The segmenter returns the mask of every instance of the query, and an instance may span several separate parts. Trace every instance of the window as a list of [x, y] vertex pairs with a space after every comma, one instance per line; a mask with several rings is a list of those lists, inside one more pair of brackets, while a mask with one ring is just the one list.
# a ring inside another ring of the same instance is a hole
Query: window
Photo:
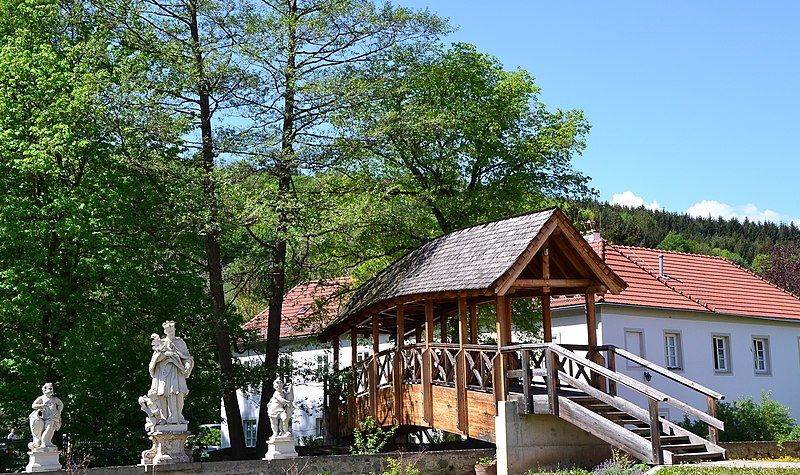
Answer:
[[754, 370], [756, 374], [770, 374], [769, 351], [769, 342], [767, 337], [753, 337], [752, 341], [753, 345], [752, 347], [754, 362]]
[[667, 331], [664, 333], [665, 353], [665, 364], [668, 369], [682, 369], [682, 353], [681, 336], [679, 332], [671, 331]]
[[257, 433], [257, 427], [256, 420], [244, 420], [243, 423], [244, 429], [245, 445], [248, 447], [255, 447], [256, 443]]
[[[645, 357], [644, 350], [644, 335], [642, 330], [636, 329], [625, 329], [625, 349], [631, 353], [641, 357]], [[629, 368], [640, 367], [639, 365], [629, 361], [625, 364]]]
[[714, 370], [718, 373], [726, 373], [730, 372], [730, 351], [729, 336], [723, 335], [716, 335], [712, 337], [712, 341], [714, 360]]
[[320, 354], [316, 355], [316, 366], [318, 370], [326, 370], [328, 366], [329, 362], [328, 354], [326, 353], [324, 354]]
[[368, 359], [369, 358], [370, 352], [368, 351], [359, 351], [357, 357], [357, 361], [360, 362]]
[[325, 432], [324, 421], [322, 417], [317, 417], [316, 420], [316, 436], [324, 436]]

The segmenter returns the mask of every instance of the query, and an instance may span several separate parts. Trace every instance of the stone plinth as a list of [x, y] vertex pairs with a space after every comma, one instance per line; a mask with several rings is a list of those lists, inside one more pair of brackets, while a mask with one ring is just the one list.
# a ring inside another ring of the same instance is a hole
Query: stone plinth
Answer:
[[62, 470], [59, 460], [60, 451], [56, 450], [34, 449], [28, 452], [29, 458], [29, 462], [25, 470], [27, 472], [44, 472]]
[[295, 449], [295, 441], [292, 435], [291, 434], [283, 436], [270, 438], [268, 442], [268, 451], [262, 460], [269, 460], [293, 458], [297, 457], [298, 455]]
[[140, 465], [161, 465], [177, 463], [187, 463], [192, 461], [186, 452], [185, 447], [187, 439], [190, 434], [187, 429], [187, 424], [167, 424], [154, 426], [154, 431], [150, 433], [150, 438], [153, 443], [152, 448], [143, 452]]

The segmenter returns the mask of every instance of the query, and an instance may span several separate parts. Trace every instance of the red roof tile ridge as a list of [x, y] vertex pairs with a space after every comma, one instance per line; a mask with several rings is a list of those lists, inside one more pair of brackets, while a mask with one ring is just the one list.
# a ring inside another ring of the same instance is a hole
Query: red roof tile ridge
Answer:
[[794, 294], [759, 275], [748, 269], [722, 256], [717, 256], [694, 253], [689, 253], [678, 251], [655, 249], [638, 246], [617, 246], [617, 247], [633, 249], [639, 249], [664, 253], [693, 256], [724, 261], [726, 263], [736, 268], [740, 269], [764, 282], [796, 299], [800, 300], [800, 296]]
[[[655, 273], [647, 269], [641, 264], [623, 252], [620, 248], [637, 249], [651, 251], [661, 251], [648, 248], [629, 246], [616, 246], [610, 243], [606, 244], [615, 249], [618, 253], [659, 282], [671, 290], [677, 293], [685, 298], [702, 306], [712, 312], [717, 313], [713, 307], [671, 285], [668, 284], [667, 281], [663, 280]], [[688, 254], [684, 253], [669, 251], [678, 254]]]
[[800, 300], [800, 296], [796, 295], [789, 291], [770, 281], [750, 270], [740, 265], [726, 259], [722, 258], [723, 259], [733, 266], [740, 269], [754, 277], [755, 277], [769, 285], [787, 294], [796, 300]]

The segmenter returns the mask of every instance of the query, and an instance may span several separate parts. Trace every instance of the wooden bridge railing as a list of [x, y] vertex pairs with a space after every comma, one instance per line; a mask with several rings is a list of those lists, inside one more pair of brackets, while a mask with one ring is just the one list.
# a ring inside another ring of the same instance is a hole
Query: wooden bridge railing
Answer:
[[[423, 344], [406, 345], [398, 350], [394, 348], [387, 349], [355, 365], [355, 396], [369, 396], [372, 415], [378, 414], [374, 400], [380, 388], [394, 387], [394, 420], [400, 420], [402, 407], [402, 385], [428, 385], [456, 387], [460, 429], [466, 432], [468, 405], [467, 390], [493, 393], [496, 401], [508, 400], [509, 393], [521, 394], [527, 412], [534, 413], [534, 394], [547, 392], [548, 398], [548, 413], [558, 415], [558, 388], [572, 387], [629, 413], [651, 426], [652, 460], [656, 463], [663, 460], [659, 437], [660, 431], [659, 404], [669, 405], [708, 425], [711, 442], [717, 443], [717, 431], [725, 429], [723, 422], [716, 418], [716, 401], [723, 399], [722, 395], [671, 371], [614, 346], [560, 345], [549, 343], [510, 345], [499, 349], [492, 345], [464, 345], [441, 343], [432, 343], [427, 347]], [[677, 399], [623, 374], [616, 372], [616, 357], [621, 357], [704, 395], [708, 402], [708, 412], [701, 411]], [[636, 406], [616, 396], [619, 385], [645, 397], [649, 407], [644, 413]], [[430, 424], [431, 391], [423, 390], [426, 419]], [[501, 376], [505, 381], [504, 385], [495, 384]], [[499, 394], [498, 386], [505, 388], [506, 394]], [[586, 357], [575, 352], [585, 352]]]

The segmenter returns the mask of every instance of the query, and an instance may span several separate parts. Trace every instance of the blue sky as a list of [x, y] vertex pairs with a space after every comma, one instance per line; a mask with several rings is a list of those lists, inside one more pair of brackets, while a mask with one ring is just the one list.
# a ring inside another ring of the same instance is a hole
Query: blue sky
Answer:
[[678, 1], [580, 1], [396, 0], [399, 5], [425, 8], [448, 18], [459, 29], [447, 39], [474, 43], [483, 51], [497, 56], [508, 69], [523, 68], [532, 73], [542, 90], [541, 99], [552, 109], [582, 109], [592, 125], [586, 150], [574, 166], [589, 175], [603, 200], [645, 205], [693, 214], [800, 222], [800, 152], [797, 144], [800, 130], [800, 2]]

